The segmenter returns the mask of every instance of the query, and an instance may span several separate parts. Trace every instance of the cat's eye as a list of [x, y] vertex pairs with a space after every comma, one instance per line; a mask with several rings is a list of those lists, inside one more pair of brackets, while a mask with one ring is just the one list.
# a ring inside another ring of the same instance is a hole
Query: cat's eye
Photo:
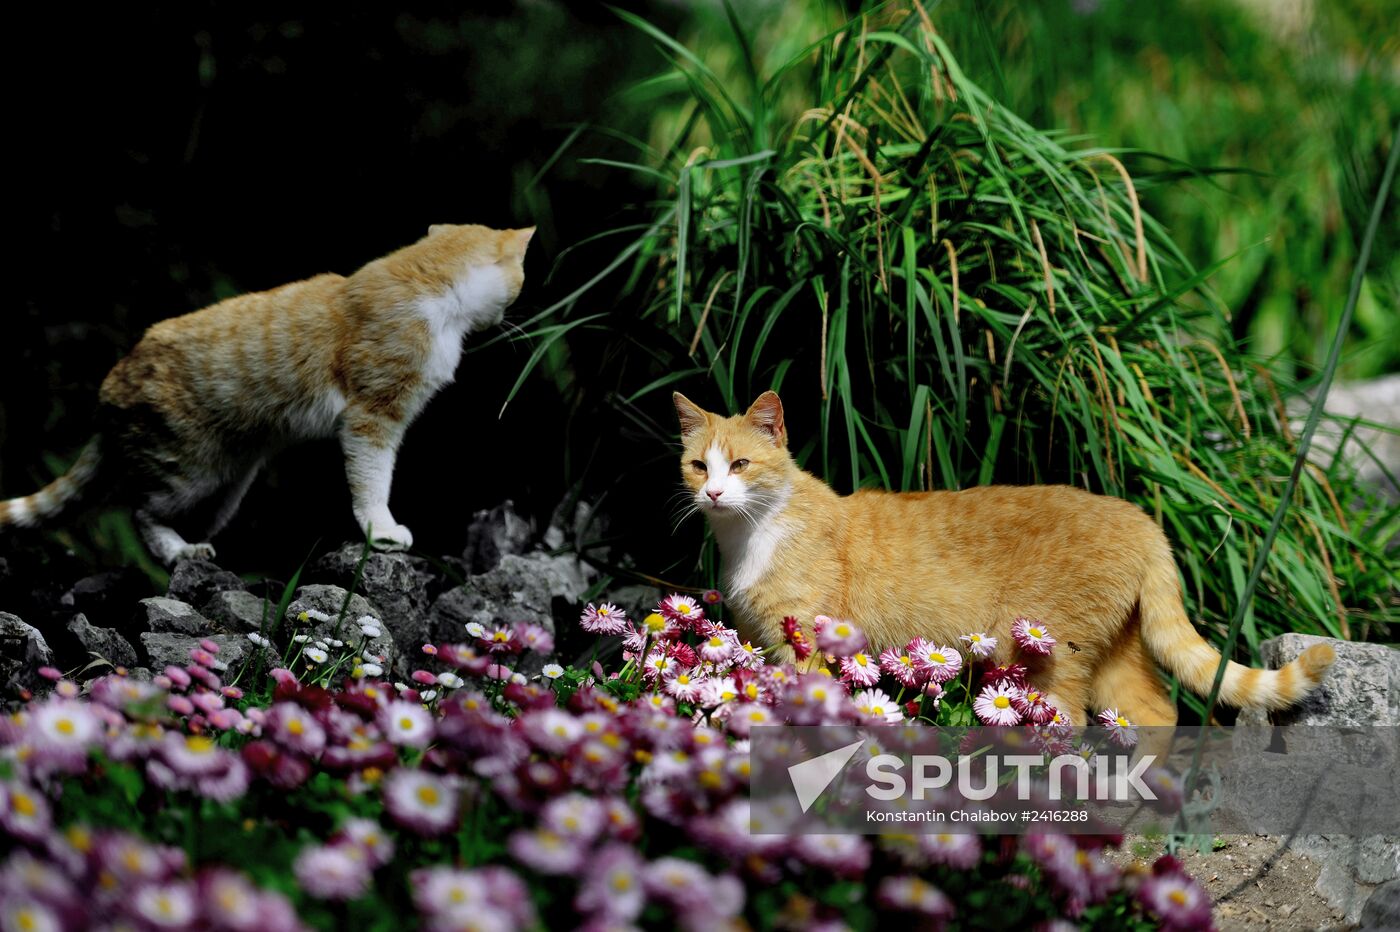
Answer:
[[739, 472], [749, 464], [749, 460], [741, 458], [732, 462], [730, 468], [731, 472]]
[[706, 464], [700, 460], [694, 460], [691, 464], [692, 467], [699, 472], [703, 473], [707, 472]]

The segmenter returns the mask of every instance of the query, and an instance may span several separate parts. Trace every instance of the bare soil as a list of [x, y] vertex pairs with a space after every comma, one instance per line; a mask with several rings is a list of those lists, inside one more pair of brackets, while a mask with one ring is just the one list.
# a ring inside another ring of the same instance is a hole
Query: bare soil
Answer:
[[[1308, 932], [1349, 929], [1341, 912], [1332, 908], [1314, 888], [1321, 868], [1313, 861], [1284, 847], [1282, 837], [1245, 835], [1219, 837], [1216, 849], [1204, 854], [1196, 850], [1178, 852], [1177, 857], [1215, 901], [1214, 920], [1221, 931], [1269, 929]], [[1129, 835], [1120, 851], [1108, 852], [1111, 859], [1123, 865], [1134, 861], [1148, 865], [1165, 851], [1161, 840]]]

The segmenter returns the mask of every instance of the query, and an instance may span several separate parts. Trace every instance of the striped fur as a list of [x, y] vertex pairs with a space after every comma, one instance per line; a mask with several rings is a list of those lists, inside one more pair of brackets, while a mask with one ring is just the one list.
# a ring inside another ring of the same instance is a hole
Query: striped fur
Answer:
[[498, 324], [523, 285], [523, 257], [534, 229], [499, 231], [480, 226], [436, 225], [418, 242], [371, 262], [348, 277], [329, 273], [267, 291], [231, 298], [204, 309], [156, 324], [104, 379], [100, 394], [101, 444], [90, 447], [70, 473], [36, 494], [0, 503], [0, 525], [31, 526], [56, 517], [93, 476], [100, 458], [121, 495], [135, 507], [138, 527], [155, 557], [168, 564], [183, 557], [214, 555], [210, 543], [190, 543], [171, 524], [199, 517], [201, 534], [213, 535], [232, 517], [263, 461], [282, 446], [303, 439], [338, 436], [344, 451], [356, 522], [381, 549], [410, 547], [413, 535], [388, 510], [396, 452], [409, 423], [454, 373], [466, 335]]
[[[778, 396], [768, 391], [743, 416], [725, 417], [704, 411], [677, 393], [675, 400], [682, 427], [682, 475], [696, 509], [705, 513], [720, 548], [727, 604], [736, 611], [741, 632], [781, 660], [792, 657], [781, 636], [781, 620], [790, 614], [807, 623], [818, 614], [854, 620], [868, 633], [875, 651], [923, 636], [954, 647], [963, 633], [984, 632], [999, 638], [996, 662], [1012, 660], [1011, 624], [1020, 616], [1043, 621], [1061, 645], [1049, 657], [1030, 659], [1033, 675], [1060, 708], [1081, 724], [1088, 709], [1116, 708], [1134, 722], [1146, 725], [1174, 724], [1177, 712], [1157, 671], [1157, 663], [1179, 676], [1188, 690], [1207, 694], [1220, 656], [1187, 620], [1168, 540], [1147, 514], [1125, 501], [1064, 486], [983, 487], [957, 492], [895, 493], [865, 490], [843, 497], [795, 465], [787, 449], [787, 430]], [[1321, 681], [1333, 658], [1330, 649], [1320, 645], [1280, 671], [1259, 671], [1230, 663], [1221, 699], [1232, 706], [1274, 709], [1293, 704]]]

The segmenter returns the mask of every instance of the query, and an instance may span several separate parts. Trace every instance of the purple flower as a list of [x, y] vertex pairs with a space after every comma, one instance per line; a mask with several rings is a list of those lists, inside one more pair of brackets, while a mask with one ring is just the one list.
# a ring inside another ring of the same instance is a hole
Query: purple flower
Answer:
[[586, 632], [602, 635], [621, 635], [628, 632], [630, 625], [625, 613], [612, 603], [605, 603], [596, 607], [590, 602], [584, 610], [580, 618], [580, 625]]
[[962, 657], [957, 650], [949, 646], [938, 645], [920, 638], [912, 652], [918, 668], [933, 681], [941, 684], [955, 678], [962, 669]]
[[72, 700], [52, 699], [30, 710], [24, 737], [33, 755], [32, 765], [39, 771], [58, 771], [66, 773], [78, 773], [85, 769], [88, 748], [101, 737], [102, 727], [97, 717], [86, 704]]
[[1021, 719], [1015, 705], [1015, 699], [1019, 696], [1021, 691], [1008, 683], [985, 686], [973, 704], [973, 711], [982, 722], [988, 725], [1006, 726], [1018, 724]]
[[393, 771], [384, 781], [383, 794], [386, 809], [395, 822], [419, 835], [432, 836], [443, 834], [456, 826], [459, 809], [459, 793], [445, 778], [422, 770], [400, 768]]
[[395, 848], [392, 836], [385, 832], [378, 823], [371, 819], [361, 818], [350, 818], [342, 826], [333, 840], [338, 843], [351, 845], [360, 848], [373, 869], [383, 866], [392, 860]]
[[863, 631], [852, 622], [833, 619], [823, 615], [817, 615], [813, 623], [817, 647], [822, 651], [837, 657], [847, 657], [863, 649], [866, 643], [866, 637]]
[[860, 649], [850, 655], [841, 657], [839, 663], [842, 679], [853, 686], [862, 687], [869, 687], [875, 685], [880, 679], [880, 666], [877, 659]]
[[888, 876], [881, 881], [876, 894], [876, 903], [885, 908], [919, 913], [937, 920], [945, 921], [953, 917], [955, 910], [951, 900], [940, 890], [916, 876]]
[[401, 700], [394, 700], [379, 710], [377, 721], [388, 741], [396, 745], [419, 748], [426, 747], [433, 739], [435, 730], [433, 716], [422, 705]]
[[603, 805], [595, 798], [575, 792], [551, 800], [541, 809], [540, 820], [541, 826], [561, 836], [587, 841], [594, 839], [605, 828], [607, 817]]
[[966, 643], [968, 651], [974, 658], [983, 659], [990, 656], [995, 650], [998, 644], [998, 639], [985, 633], [978, 632], [959, 636], [961, 640]]
[[24, 784], [16, 782], [0, 782], [0, 826], [20, 840], [38, 842], [43, 840], [51, 826], [51, 811], [47, 799], [37, 791]]
[[629, 845], [615, 843], [606, 846], [590, 857], [585, 877], [573, 904], [581, 913], [600, 915], [615, 922], [630, 922], [637, 919], [646, 903], [642, 877], [643, 861]]
[[676, 594], [672, 594], [660, 602], [658, 609], [665, 619], [684, 630], [694, 630], [704, 618], [704, 610], [694, 597]]
[[885, 649], [880, 656], [880, 666], [882, 671], [890, 675], [902, 686], [911, 688], [916, 686], [925, 678], [918, 668], [911, 652], [921, 643], [921, 639], [916, 639], [903, 650], [893, 647]]
[[352, 847], [339, 845], [311, 845], [302, 849], [293, 863], [293, 872], [301, 888], [313, 897], [329, 900], [351, 900], [359, 897], [367, 890], [371, 877], [367, 858]]
[[584, 850], [577, 838], [568, 837], [546, 829], [532, 830], [518, 830], [510, 836], [507, 842], [507, 849], [514, 858], [539, 873], [557, 875], [574, 873], [584, 863]]
[[824, 868], [839, 876], [856, 877], [868, 868], [870, 860], [870, 846], [863, 838], [853, 835], [825, 834], [804, 834], [793, 837], [791, 846], [794, 854], [807, 863]]
[[1012, 625], [1012, 637], [1019, 647], [1029, 653], [1049, 655], [1057, 642], [1049, 633], [1047, 628], [1040, 623], [1024, 618], [1018, 618]]
[[1102, 711], [1097, 716], [1098, 723], [1106, 729], [1109, 738], [1113, 743], [1125, 748], [1136, 745], [1138, 738], [1137, 727], [1133, 724], [1115, 708]]
[[145, 926], [155, 929], [185, 929], [190, 927], [198, 917], [198, 903], [194, 886], [185, 880], [175, 882], [147, 884], [136, 891], [130, 902], [131, 912], [142, 920]]
[[968, 870], [976, 866], [981, 859], [982, 853], [982, 845], [977, 836], [968, 834], [937, 833], [919, 836], [917, 844], [920, 850], [932, 864], [939, 864], [960, 870]]
[[307, 755], [316, 755], [325, 747], [326, 735], [322, 726], [312, 715], [299, 705], [289, 702], [279, 702], [268, 711], [264, 727], [266, 733], [288, 750]]

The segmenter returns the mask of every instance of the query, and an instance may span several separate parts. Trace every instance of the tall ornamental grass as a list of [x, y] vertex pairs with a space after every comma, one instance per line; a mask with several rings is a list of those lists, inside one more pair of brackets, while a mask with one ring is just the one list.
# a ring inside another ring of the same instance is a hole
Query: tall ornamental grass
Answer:
[[[635, 208], [640, 221], [599, 233], [599, 239], [626, 244], [592, 282], [541, 313], [527, 329], [538, 342], [520, 381], [542, 360], [583, 388], [608, 380], [610, 402], [635, 423], [652, 425], [657, 445], [674, 440], [667, 397], [672, 389], [736, 412], [769, 387], [783, 394], [798, 460], [842, 491], [868, 486], [900, 490], [957, 489], [985, 483], [1066, 483], [1135, 501], [1156, 518], [1174, 542], [1191, 614], [1217, 636], [1225, 630], [1295, 457], [1296, 441], [1280, 400], [1290, 392], [1228, 335], [1228, 312], [1208, 287], [1217, 266], [1197, 270], [1140, 204], [1138, 185], [1117, 152], [1032, 127], [982, 90], [949, 53], [931, 9], [915, 4], [884, 4], [838, 27], [786, 61], [768, 61], [730, 8], [725, 49], [703, 56], [627, 12], [617, 14], [653, 37], [670, 70], [645, 86], [679, 129], [667, 149], [637, 144], [638, 160], [613, 164], [656, 181], [655, 201]], [[1384, 545], [1400, 528], [1400, 512], [1357, 484], [1348, 462], [1331, 457], [1307, 464], [1242, 631], [1247, 649], [1284, 630], [1386, 640], [1396, 615], [1397, 559]], [[567, 351], [585, 343], [598, 368]], [[707, 62], [717, 56], [736, 64], [719, 70]]]

